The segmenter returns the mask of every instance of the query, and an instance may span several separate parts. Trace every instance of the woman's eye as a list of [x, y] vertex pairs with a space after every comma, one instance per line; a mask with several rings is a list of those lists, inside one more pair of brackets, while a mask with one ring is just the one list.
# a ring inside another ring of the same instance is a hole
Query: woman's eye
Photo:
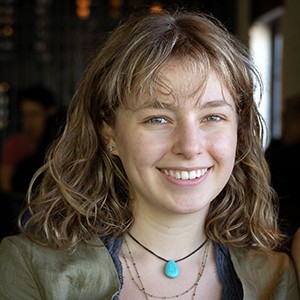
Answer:
[[222, 120], [222, 118], [220, 116], [216, 115], [209, 115], [211, 116], [207, 116], [206, 119], [207, 121], [211, 121], [216, 122]]
[[163, 124], [167, 123], [166, 119], [162, 117], [151, 117], [153, 118], [149, 118], [147, 121], [148, 123], [155, 124]]

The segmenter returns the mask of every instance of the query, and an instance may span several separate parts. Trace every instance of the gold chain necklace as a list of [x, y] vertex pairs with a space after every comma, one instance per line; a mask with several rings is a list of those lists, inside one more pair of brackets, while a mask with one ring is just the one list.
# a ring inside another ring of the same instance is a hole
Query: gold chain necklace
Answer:
[[129, 266], [129, 264], [121, 248], [121, 253], [124, 259], [127, 268], [133, 282], [136, 286], [143, 294], [147, 300], [150, 298], [161, 299], [171, 299], [178, 298], [188, 293], [192, 290], [193, 290], [192, 299], [193, 300], [195, 299], [197, 288], [205, 268], [209, 250], [210, 242], [206, 243], [206, 244], [202, 259], [201, 264], [200, 270], [197, 276], [195, 283], [189, 288], [183, 292], [175, 295], [173, 296], [158, 296], [151, 294], [146, 291], [142, 282], [141, 277], [139, 273], [131, 251], [127, 242], [126, 238], [124, 238], [125, 243], [137, 277], [139, 282], [140, 283], [136, 282], [136, 281]]

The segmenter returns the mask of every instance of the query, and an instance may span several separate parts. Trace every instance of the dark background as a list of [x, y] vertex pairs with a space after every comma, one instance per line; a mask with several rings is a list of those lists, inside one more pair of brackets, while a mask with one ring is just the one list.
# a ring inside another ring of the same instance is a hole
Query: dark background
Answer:
[[[7, 82], [10, 87], [11, 109], [12, 115], [15, 115], [14, 102], [14, 91], [32, 84], [41, 83], [52, 89], [60, 102], [67, 103], [74, 90], [81, 73], [106, 33], [115, 27], [121, 19], [134, 10], [157, 3], [163, 7], [177, 5], [181, 7], [197, 9], [212, 13], [218, 18], [233, 32], [237, 32], [237, 11], [236, 4], [238, 0], [149, 1], [127, 0], [91, 0], [89, 5], [90, 13], [88, 19], [81, 19], [77, 14], [76, 10], [82, 1], [74, 0], [0, 0], [0, 82]], [[260, 15], [280, 4], [279, 0], [260, 1], [251, 1], [250, 10], [251, 19], [254, 20]]]

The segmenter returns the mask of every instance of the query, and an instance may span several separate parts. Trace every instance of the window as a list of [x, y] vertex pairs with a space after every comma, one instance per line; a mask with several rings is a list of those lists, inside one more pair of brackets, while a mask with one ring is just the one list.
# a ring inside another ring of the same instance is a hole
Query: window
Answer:
[[282, 101], [281, 96], [282, 53], [283, 43], [283, 39], [279, 30], [279, 21], [283, 11], [283, 7], [278, 7], [256, 20], [251, 27], [249, 35], [250, 41], [250, 47], [253, 57], [255, 63], [262, 76], [264, 87], [262, 100], [258, 105], [259, 110], [263, 117], [266, 123], [266, 130], [268, 134], [265, 141], [265, 147], [267, 147], [271, 139], [280, 139], [281, 135], [281, 105]]

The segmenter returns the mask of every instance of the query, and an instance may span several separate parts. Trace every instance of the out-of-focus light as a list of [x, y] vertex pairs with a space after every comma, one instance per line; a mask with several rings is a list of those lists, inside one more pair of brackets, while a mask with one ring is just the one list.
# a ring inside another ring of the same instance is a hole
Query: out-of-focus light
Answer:
[[0, 91], [6, 93], [7, 93], [10, 88], [10, 86], [8, 82], [2, 81], [4, 82], [0, 82]]
[[7, 25], [3, 27], [2, 30], [2, 34], [7, 37], [12, 36], [14, 32], [13, 28], [9, 25]]
[[88, 8], [77, 8], [76, 11], [78, 17], [83, 20], [88, 19], [90, 15], [90, 9]]
[[85, 20], [89, 18], [91, 12], [90, 9], [90, 0], [76, 0], [76, 6], [77, 4], [76, 13], [77, 15], [80, 19]]
[[110, 0], [109, 3], [110, 8], [109, 9], [109, 13], [111, 18], [113, 19], [117, 19], [121, 17], [122, 12], [123, 0]]
[[153, 13], [159, 13], [163, 11], [163, 8], [161, 4], [159, 3], [153, 3], [150, 8], [150, 12]]

